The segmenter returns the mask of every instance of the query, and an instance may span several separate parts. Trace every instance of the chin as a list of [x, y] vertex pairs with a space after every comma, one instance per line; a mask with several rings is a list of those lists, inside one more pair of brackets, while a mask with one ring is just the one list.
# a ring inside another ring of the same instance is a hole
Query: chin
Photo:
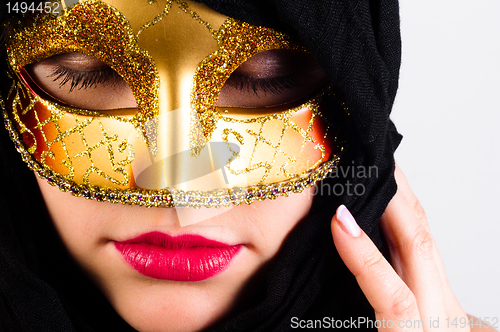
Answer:
[[261, 266], [258, 257], [244, 246], [234, 258], [224, 271], [200, 281], [178, 281], [157, 279], [145, 276], [130, 268], [119, 260], [108, 274], [104, 269], [99, 275], [94, 275], [95, 281], [117, 312], [126, 322], [139, 331], [197, 331], [205, 329], [223, 320], [245, 305], [249, 288], [255, 290], [255, 284], [252, 278]]
[[102, 292], [120, 316], [138, 331], [198, 331], [214, 325], [249, 306], [262, 292], [262, 282], [267, 266], [276, 255], [290, 232], [309, 212], [312, 202], [312, 188], [299, 194], [237, 206], [200, 221], [201, 209], [182, 208], [183, 217], [199, 221], [183, 227], [176, 208], [148, 208], [87, 200], [61, 191], [38, 178], [40, 189], [55, 227], [62, 241], [75, 261]]

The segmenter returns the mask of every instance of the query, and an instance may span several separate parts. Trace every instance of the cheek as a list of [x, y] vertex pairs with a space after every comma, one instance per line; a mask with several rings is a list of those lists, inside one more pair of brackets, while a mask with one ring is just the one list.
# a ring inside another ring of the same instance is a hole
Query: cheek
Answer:
[[252, 225], [248, 230], [252, 236], [250, 241], [255, 245], [254, 250], [266, 260], [270, 259], [277, 253], [286, 237], [296, 226], [300, 221], [306, 217], [310, 210], [315, 191], [314, 187], [305, 190], [299, 194], [292, 194], [287, 197], [280, 197], [275, 200], [267, 200], [253, 203], [245, 207], [247, 211], [242, 214], [245, 218], [247, 224]]
[[[241, 306], [261, 289], [260, 282], [267, 262], [276, 255], [290, 231], [308, 214], [312, 203], [314, 187], [298, 194], [236, 206], [224, 212], [184, 227], [180, 227], [180, 221], [175, 208], [149, 208], [99, 202], [73, 196], [49, 185], [46, 181], [38, 179], [39, 185], [55, 227], [71, 255], [100, 289], [117, 312], [131, 325], [139, 330], [158, 330], [158, 326], [167, 326], [180, 330], [199, 330], [228, 315]], [[225, 271], [215, 276], [199, 282], [179, 282], [149, 278], [132, 269], [118, 252], [110, 239], [125, 240], [150, 231], [161, 231], [167, 233], [195, 233], [225, 243], [242, 244], [242, 248]], [[181, 209], [187, 218], [200, 218], [201, 209]]]
[[92, 229], [92, 221], [94, 220], [92, 210], [86, 209], [80, 209], [75, 206], [74, 197], [69, 195], [65, 195], [51, 186], [45, 181], [41, 179], [37, 175], [37, 181], [45, 201], [46, 205], [55, 227], [65, 244], [75, 244], [75, 246], [86, 246], [85, 243], [88, 238], [87, 236], [84, 237], [80, 235], [87, 233], [86, 230]]
[[99, 202], [92, 201], [75, 197], [67, 193], [62, 192], [37, 176], [37, 180], [46, 205], [56, 230], [64, 244], [73, 258], [88, 271], [96, 270], [94, 257], [101, 251], [105, 249], [106, 242], [105, 235], [107, 232], [108, 223], [105, 221], [109, 219], [114, 215], [116, 219], [116, 207], [111, 204], [99, 204]]

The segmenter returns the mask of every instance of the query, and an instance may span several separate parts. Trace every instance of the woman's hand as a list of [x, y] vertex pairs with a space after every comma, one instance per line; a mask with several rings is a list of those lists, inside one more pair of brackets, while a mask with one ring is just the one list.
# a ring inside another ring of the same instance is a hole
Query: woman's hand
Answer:
[[395, 176], [399, 189], [389, 204], [381, 220], [381, 224], [390, 249], [392, 266], [382, 255], [368, 237], [359, 227], [350, 213], [343, 205], [338, 208], [331, 225], [334, 242], [343, 261], [356, 278], [359, 285], [375, 311], [376, 318], [380, 326], [379, 331], [477, 331], [496, 331], [488, 323], [466, 315], [453, 293], [448, 282], [442, 260], [430, 231], [425, 213], [418, 200], [412, 192], [401, 170], [396, 166]]

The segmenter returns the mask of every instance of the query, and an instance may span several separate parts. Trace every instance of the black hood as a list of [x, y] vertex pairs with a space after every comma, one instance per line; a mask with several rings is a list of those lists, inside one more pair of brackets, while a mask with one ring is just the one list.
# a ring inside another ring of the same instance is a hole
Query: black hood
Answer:
[[[398, 85], [401, 50], [398, 1], [394, 0], [365, 1], [357, 0], [277, 0], [273, 1], [209, 0], [203, 2], [215, 10], [231, 17], [289, 33], [306, 46], [323, 68], [349, 110], [346, 117], [331, 116], [342, 127], [347, 145], [339, 166], [339, 172], [317, 185], [332, 189], [336, 185], [358, 187], [357, 193], [338, 195], [332, 190], [319, 191], [309, 215], [291, 233], [263, 279], [265, 291], [249, 300], [239, 312], [210, 331], [289, 331], [299, 319], [357, 319], [361, 317], [374, 317], [373, 311], [351, 275], [336, 253], [330, 233], [330, 221], [338, 204], [345, 204], [365, 231], [381, 249], [384, 245], [378, 221], [396, 190], [393, 154], [401, 138], [389, 118]], [[0, 174], [3, 188], [0, 192], [0, 331], [87, 331], [132, 330], [114, 311], [102, 295], [73, 262], [62, 245], [53, 229], [33, 174], [20, 158], [6, 130], [2, 128], [0, 132]], [[326, 100], [333, 113], [338, 108], [338, 100]], [[357, 171], [365, 169], [364, 176]]]

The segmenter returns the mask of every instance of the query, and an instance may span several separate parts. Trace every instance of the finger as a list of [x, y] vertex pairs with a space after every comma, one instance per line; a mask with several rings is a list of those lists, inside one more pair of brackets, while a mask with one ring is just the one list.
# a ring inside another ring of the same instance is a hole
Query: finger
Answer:
[[[379, 329], [379, 331], [404, 331], [398, 327], [399, 322], [421, 320], [415, 297], [410, 290], [364, 232], [359, 227], [346, 207], [342, 205], [338, 208], [331, 225], [334, 243], [343, 261], [356, 278], [359, 285], [368, 300], [374, 309], [378, 320], [391, 321], [393, 326]], [[411, 331], [423, 331], [421, 327]]]
[[420, 313], [426, 322], [431, 318], [441, 317], [445, 319], [450, 308], [454, 315], [465, 315], [462, 310], [457, 310], [457, 302], [449, 286], [442, 260], [430, 231], [425, 212], [410, 188], [401, 170], [397, 166], [395, 175], [399, 190], [389, 204], [381, 220], [382, 227], [391, 251], [391, 259], [396, 270], [415, 296], [418, 304]]

